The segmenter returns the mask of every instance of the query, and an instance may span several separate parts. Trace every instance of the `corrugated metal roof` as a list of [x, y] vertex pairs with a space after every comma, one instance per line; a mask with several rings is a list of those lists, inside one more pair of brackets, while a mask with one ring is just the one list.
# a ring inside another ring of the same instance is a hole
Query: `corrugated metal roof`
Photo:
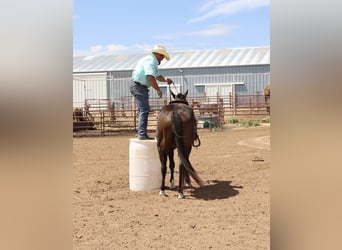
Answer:
[[[200, 50], [177, 52], [170, 52], [171, 60], [169, 61], [163, 60], [158, 69], [196, 68], [201, 67], [241, 66], [244, 65], [263, 65], [270, 64], [270, 46], [266, 47], [238, 48], [209, 50]], [[73, 58], [73, 72], [89, 72], [112, 71], [118, 71], [133, 70], [136, 65], [137, 61], [147, 54], [108, 55], [90, 56], [77, 56]]]

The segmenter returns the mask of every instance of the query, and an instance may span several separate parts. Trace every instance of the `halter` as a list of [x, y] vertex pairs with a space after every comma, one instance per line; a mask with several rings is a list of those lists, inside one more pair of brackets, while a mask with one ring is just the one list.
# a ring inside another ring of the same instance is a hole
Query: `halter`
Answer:
[[177, 97], [180, 93], [178, 92], [178, 88], [177, 90], [175, 83], [174, 85], [174, 82], [172, 82], [176, 91], [177, 91], [176, 97], [177, 99], [173, 100], [172, 101], [171, 96], [175, 94], [171, 91], [171, 87], [169, 87], [170, 97], [170, 98], [169, 104], [179, 103], [183, 103], [184, 104], [189, 105], [188, 100], [187, 102], [186, 98], [177, 98]]
[[184, 104], [189, 105], [187, 100], [181, 99], [175, 99], [177, 100], [173, 100], [169, 102], [169, 104], [180, 103]]

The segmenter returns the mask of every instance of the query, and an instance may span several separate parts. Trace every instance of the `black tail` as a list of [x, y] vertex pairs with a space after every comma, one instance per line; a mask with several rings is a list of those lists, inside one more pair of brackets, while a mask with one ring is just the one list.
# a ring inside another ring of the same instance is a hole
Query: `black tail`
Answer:
[[185, 149], [183, 137], [183, 126], [180, 115], [175, 111], [173, 111], [172, 116], [173, 131], [175, 135], [175, 140], [180, 160], [185, 169], [189, 174], [196, 182], [198, 185], [203, 186], [205, 185], [203, 181], [198, 175], [189, 160], [189, 156], [190, 152], [189, 152]]

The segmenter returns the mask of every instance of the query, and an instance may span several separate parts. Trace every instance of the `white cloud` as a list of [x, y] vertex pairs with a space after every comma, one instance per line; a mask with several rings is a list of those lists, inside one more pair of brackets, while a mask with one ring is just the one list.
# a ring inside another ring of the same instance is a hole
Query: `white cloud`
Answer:
[[86, 56], [90, 55], [94, 56], [97, 55], [116, 54], [129, 50], [129, 49], [127, 46], [118, 44], [110, 44], [108, 45], [98, 45], [92, 46], [87, 50], [83, 51], [79, 50], [74, 51], [74, 56]]
[[123, 45], [111, 44], [109, 45], [108, 45], [104, 48], [106, 48], [106, 52], [112, 53], [115, 52], [125, 51], [128, 50], [128, 47]]
[[140, 51], [147, 52], [151, 51], [151, 50], [154, 46], [155, 45], [147, 44], [136, 44], [130, 49], [133, 51]]
[[224, 1], [216, 0], [214, 1], [208, 2], [201, 7], [200, 10], [205, 13], [188, 21], [190, 22], [188, 23], [193, 23], [203, 21], [210, 18], [221, 15], [232, 15], [242, 11], [249, 10], [265, 6], [267, 6], [270, 4], [270, 0], [244, 0]]
[[234, 25], [214, 24], [216, 25], [209, 26], [208, 28], [198, 31], [191, 32], [190, 35], [201, 36], [216, 36], [229, 35], [235, 27]]
[[201, 6], [200, 7], [199, 9], [201, 12], [208, 11], [206, 10], [210, 9], [211, 6], [218, 4], [224, 1], [225, 0], [209, 0], [208, 2]]
[[93, 54], [94, 52], [94, 54], [99, 53], [103, 50], [103, 46], [101, 45], [95, 45], [97, 46], [93, 46], [90, 48], [90, 52]]
[[201, 30], [192, 31], [188, 32], [184, 32], [172, 33], [155, 37], [158, 39], [172, 40], [179, 39], [183, 37], [188, 37], [195, 36], [200, 37], [207, 36], [205, 37], [212, 36], [218, 36], [229, 35], [233, 30], [233, 29], [237, 27], [235, 25], [227, 24], [216, 24], [209, 26]]

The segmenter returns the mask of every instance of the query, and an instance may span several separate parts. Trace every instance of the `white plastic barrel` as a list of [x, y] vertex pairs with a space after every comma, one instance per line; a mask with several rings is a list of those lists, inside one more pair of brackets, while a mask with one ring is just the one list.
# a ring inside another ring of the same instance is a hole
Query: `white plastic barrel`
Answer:
[[136, 138], [131, 138], [129, 146], [129, 182], [130, 190], [135, 191], [151, 191], [160, 188], [162, 179], [161, 174], [161, 170], [157, 147], [157, 140], [140, 140]]

